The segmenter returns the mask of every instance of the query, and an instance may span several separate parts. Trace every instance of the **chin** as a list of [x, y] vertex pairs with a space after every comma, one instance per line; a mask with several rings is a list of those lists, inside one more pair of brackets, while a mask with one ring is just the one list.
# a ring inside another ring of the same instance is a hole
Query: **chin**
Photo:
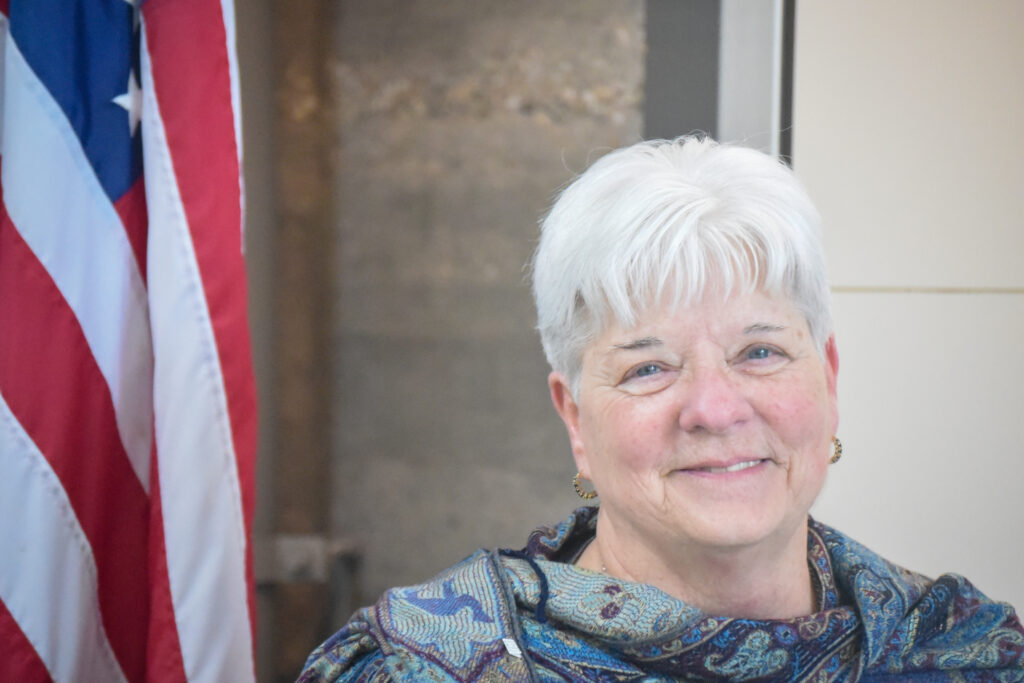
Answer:
[[691, 542], [711, 548], [717, 548], [723, 550], [736, 550], [753, 547], [767, 542], [778, 544], [780, 548], [785, 546], [791, 539], [793, 535], [803, 529], [806, 523], [807, 514], [750, 515], [749, 510], [731, 514], [696, 520], [691, 518], [685, 525], [684, 534]]

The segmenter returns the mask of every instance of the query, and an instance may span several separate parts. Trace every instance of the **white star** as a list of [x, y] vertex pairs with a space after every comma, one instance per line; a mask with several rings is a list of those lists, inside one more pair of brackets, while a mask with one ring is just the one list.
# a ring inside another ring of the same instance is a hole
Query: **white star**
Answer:
[[128, 112], [130, 135], [134, 136], [141, 117], [142, 103], [142, 93], [137, 81], [134, 71], [131, 69], [128, 81], [127, 92], [112, 99], [112, 102], [123, 108]]

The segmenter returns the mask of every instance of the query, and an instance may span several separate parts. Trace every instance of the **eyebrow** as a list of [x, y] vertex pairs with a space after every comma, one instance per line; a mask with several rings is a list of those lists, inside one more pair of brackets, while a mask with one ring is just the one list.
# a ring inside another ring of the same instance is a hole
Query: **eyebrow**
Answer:
[[[648, 336], [613, 345], [612, 348], [618, 350], [633, 351], [663, 345], [664, 343], [662, 339], [652, 336]], [[786, 326], [768, 323], [755, 323], [743, 329], [745, 335], [764, 333], [772, 333], [784, 331]]]
[[781, 325], [766, 323], [755, 323], [745, 328], [743, 332], [747, 335], [754, 334], [779, 332], [783, 331], [787, 328]]
[[662, 345], [664, 343], [660, 338], [649, 336], [636, 339], [629, 342], [613, 345], [614, 349], [631, 351], [641, 349]]

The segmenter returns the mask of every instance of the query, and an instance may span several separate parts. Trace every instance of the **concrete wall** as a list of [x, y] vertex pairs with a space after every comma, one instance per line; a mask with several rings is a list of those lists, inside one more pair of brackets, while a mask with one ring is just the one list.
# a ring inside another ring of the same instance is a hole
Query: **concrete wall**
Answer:
[[421, 581], [482, 545], [520, 547], [534, 524], [560, 519], [580, 502], [570, 486], [573, 469], [568, 442], [547, 397], [546, 373], [524, 270], [537, 233], [537, 221], [558, 188], [603, 150], [639, 140], [643, 68], [643, 2], [608, 0], [485, 2], [478, 0], [436, 0], [429, 3], [352, 0], [341, 3], [332, 69], [340, 142], [335, 161], [338, 245], [336, 275], [333, 528], [336, 535], [354, 538], [365, 552], [362, 598], [372, 600], [385, 587]]
[[798, 2], [794, 118], [794, 166], [823, 212], [840, 356], [839, 390], [844, 458], [833, 470], [815, 513], [905, 566], [934, 575], [950, 571], [965, 574], [988, 594], [1024, 608], [1024, 456], [1020, 438], [1020, 412], [1024, 402], [1024, 272], [1018, 262], [1024, 250], [1024, 128], [1024, 43], [1020, 40], [1024, 6], [1014, 0], [893, 2], [870, 0], [854, 4]]

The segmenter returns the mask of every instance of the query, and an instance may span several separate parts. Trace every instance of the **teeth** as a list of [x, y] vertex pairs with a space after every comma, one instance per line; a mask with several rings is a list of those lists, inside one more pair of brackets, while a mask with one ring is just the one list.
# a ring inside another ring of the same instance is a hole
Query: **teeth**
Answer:
[[714, 473], [737, 472], [760, 464], [761, 460], [752, 460], [734, 464], [728, 467], [712, 467], [700, 468], [704, 471]]

